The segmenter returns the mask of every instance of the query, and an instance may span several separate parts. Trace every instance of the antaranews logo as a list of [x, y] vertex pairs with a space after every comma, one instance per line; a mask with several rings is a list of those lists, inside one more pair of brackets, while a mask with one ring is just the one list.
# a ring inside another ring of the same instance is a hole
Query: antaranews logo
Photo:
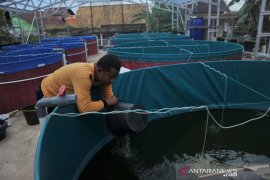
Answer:
[[191, 168], [193, 167], [182, 163], [177, 163], [176, 166], [176, 178], [177, 180], [179, 179], [183, 180], [183, 179], [187, 180], [188, 179], [196, 179], [201, 176], [208, 175], [221, 175], [224, 177], [237, 177], [237, 169], [233, 169], [217, 168]]
[[178, 170], [179, 173], [185, 176], [188, 176], [187, 171], [189, 168], [188, 166], [184, 166], [184, 167]]

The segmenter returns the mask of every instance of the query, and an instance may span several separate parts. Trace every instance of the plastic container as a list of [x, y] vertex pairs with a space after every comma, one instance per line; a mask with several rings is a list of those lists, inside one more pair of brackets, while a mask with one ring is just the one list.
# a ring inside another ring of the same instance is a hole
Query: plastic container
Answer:
[[[147, 114], [141, 114], [132, 112], [130, 113], [124, 113], [108, 114], [106, 120], [108, 129], [115, 135], [117, 136], [121, 136], [126, 134], [130, 132], [139, 132], [143, 130], [146, 127], [147, 123]], [[123, 102], [119, 102], [114, 106], [109, 108], [110, 111], [117, 111], [141, 109], [144, 109], [144, 107], [140, 105], [136, 105], [128, 103]]]
[[4, 120], [0, 120], [0, 141], [4, 139], [6, 136], [6, 130], [8, 126], [8, 125], [7, 121]]
[[192, 19], [189, 21], [190, 35], [193, 40], [203, 40], [204, 30], [203, 28], [198, 28], [198, 26], [204, 26], [204, 19], [200, 18], [195, 18], [193, 19]]
[[28, 125], [34, 125], [39, 124], [39, 120], [36, 113], [35, 106], [33, 105], [29, 106], [27, 106], [23, 108], [22, 108], [24, 116]]

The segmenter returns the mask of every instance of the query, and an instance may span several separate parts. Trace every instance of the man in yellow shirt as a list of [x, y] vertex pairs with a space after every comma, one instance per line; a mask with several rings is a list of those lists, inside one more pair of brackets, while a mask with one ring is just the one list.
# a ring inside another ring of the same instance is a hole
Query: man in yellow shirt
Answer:
[[[115, 105], [117, 102], [117, 98], [113, 95], [112, 88], [112, 84], [118, 75], [121, 67], [121, 63], [117, 57], [113, 55], [104, 55], [98, 62], [94, 63], [75, 63], [64, 66], [60, 68], [42, 80], [41, 89], [44, 97], [48, 97], [57, 96], [59, 88], [63, 85], [66, 87], [66, 91], [68, 94], [75, 93], [77, 97], [77, 107], [79, 112], [100, 111], [105, 107]], [[92, 86], [99, 86], [103, 95], [103, 99], [96, 101], [92, 101], [90, 92]]]

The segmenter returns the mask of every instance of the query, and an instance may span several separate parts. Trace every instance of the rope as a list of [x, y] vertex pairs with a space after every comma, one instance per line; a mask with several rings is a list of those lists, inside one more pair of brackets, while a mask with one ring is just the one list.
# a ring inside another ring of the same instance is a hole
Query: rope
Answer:
[[184, 107], [178, 108], [180, 107], [169, 108], [165, 108], [154, 110], [147, 110], [139, 109], [129, 110], [125, 110], [119, 111], [119, 110], [107, 112], [99, 112], [95, 111], [91, 112], [77, 113], [68, 113], [64, 114], [56, 113], [52, 113], [49, 115], [54, 115], [68, 117], [76, 117], [91, 114], [95, 114], [106, 115], [111, 114], [128, 113], [146, 114], [164, 114], [168, 113], [172, 111], [182, 110], [193, 109], [205, 109], [205, 106], [200, 106], [196, 107], [190, 106], [192, 107]]
[[241, 123], [229, 126], [224, 126], [218, 123], [217, 121], [210, 112], [208, 108], [209, 107], [205, 107], [207, 108], [207, 111], [209, 115], [212, 119], [220, 128], [225, 129], [229, 129], [234, 128], [239, 126], [244, 125], [250, 122], [261, 119], [266, 116], [267, 116], [267, 115], [270, 110], [270, 105], [269, 107], [265, 113], [258, 117], [247, 120]]
[[86, 52], [88, 50], [85, 51], [84, 49], [84, 51], [72, 54], [68, 54], [65, 56], [69, 56], [67, 57], [72, 56], [82, 54]]
[[26, 57], [31, 56], [46, 55], [54, 54], [58, 52], [49, 52], [47, 53], [41, 53], [31, 54], [27, 54], [13, 55], [8, 55], [8, 54], [5, 56], [0, 56], [0, 58], [7, 57], [7, 58], [12, 57], [21, 57], [28, 56]]
[[[163, 46], [165, 45], [162, 45], [158, 46], [144, 46], [128, 47], [115, 47], [112, 49], [132, 49], [147, 48], [159, 48], [159, 47], [161, 48], [168, 47], [167, 45]], [[181, 48], [182, 47], [188, 47], [186, 46], [191, 47], [206, 46], [208, 46], [208, 50], [209, 49], [209, 45], [205, 44], [197, 45], [176, 45], [170, 44], [171, 47]], [[166, 44], [166, 41], [165, 42]]]
[[49, 75], [50, 74], [45, 74], [47, 75], [44, 75], [36, 77], [24, 79], [14, 81], [4, 82], [0, 82], [0, 85], [9, 84], [15, 83], [28, 81], [38, 79], [43, 78]]
[[205, 130], [204, 139], [202, 150], [201, 155], [201, 158], [204, 152], [206, 142], [207, 134], [208, 126], [209, 118], [209, 114], [207, 111], [207, 117]]
[[[6, 58], [8, 62], [1, 63], [1, 65], [9, 64], [14, 63], [23, 62], [27, 62], [42, 59], [40, 58], [45, 58], [43, 57], [39, 57], [41, 56], [32, 59], [28, 59], [22, 60], [21, 57], [23, 56], [27, 56], [29, 55], [19, 55], [17, 56], [4, 56], [2, 57], [6, 57]], [[63, 53], [55, 52], [51, 52], [53, 53], [49, 53], [37, 54], [39, 55], [49, 55], [46, 57], [50, 57], [53, 56], [57, 54], [61, 54]], [[16, 61], [12, 61], [12, 62], [8, 59], [12, 57], [14, 58], [18, 58], [21, 60]], [[35, 57], [36, 55], [36, 54], [32, 55], [34, 54], [30, 55], [28, 56], [31, 56]]]
[[[224, 91], [223, 102], [222, 112], [221, 123], [222, 126], [224, 119], [224, 114], [225, 106], [224, 105], [226, 100], [227, 90], [227, 84], [228, 80], [227, 82], [228, 79], [226, 74], [225, 79]], [[220, 126], [219, 128], [216, 132], [217, 134], [220, 129]]]
[[94, 41], [92, 42], [86, 44], [93, 44], [98, 42], [96, 41]]
[[[62, 116], [67, 117], [76, 117], [91, 114], [95, 114], [106, 115], [111, 114], [128, 113], [147, 114], [164, 114], [168, 113], [172, 111], [189, 110], [193, 111], [194, 110], [201, 110], [205, 109], [209, 114], [212, 119], [213, 117], [214, 123], [215, 121], [217, 125], [222, 128], [229, 128], [232, 126], [227, 127], [220, 125], [214, 118], [209, 109], [210, 106], [189, 106], [187, 107], [181, 107], [165, 108], [149, 110], [138, 109], [130, 110], [125, 110], [119, 111], [119, 110], [107, 112], [96, 112], [98, 111], [79, 113], [68, 113], [64, 114], [58, 113], [51, 113], [50, 115]], [[265, 116], [270, 110], [270, 105], [269, 107], [265, 114], [260, 117], [255, 119], [259, 119]], [[270, 102], [263, 102], [259, 104], [265, 104], [265, 103], [270, 104]], [[234, 104], [236, 107], [236, 105], [240, 105], [247, 104], [245, 103], [241, 104]], [[248, 104], [257, 104], [259, 103], [246, 103]], [[252, 119], [250, 120], [248, 120], [248, 122], [253, 121]], [[246, 124], [244, 123], [239, 123], [242, 124]], [[222, 106], [224, 105], [219, 105]], [[214, 106], [217, 107], [219, 106]]]
[[202, 62], [198, 62], [200, 63], [204, 66], [225, 77], [226, 78], [227, 78], [240, 85], [250, 90], [263, 97], [269, 100], [270, 98], [270, 97], [267, 96], [259, 92], [244, 84], [234, 79], [219, 71], [214, 68], [209, 66]]

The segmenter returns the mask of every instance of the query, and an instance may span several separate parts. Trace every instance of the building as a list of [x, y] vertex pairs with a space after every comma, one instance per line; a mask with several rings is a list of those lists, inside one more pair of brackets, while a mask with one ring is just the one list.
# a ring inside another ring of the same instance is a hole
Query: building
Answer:
[[78, 10], [76, 15], [81, 24], [86, 28], [92, 29], [92, 32], [95, 33], [111, 34], [119, 32], [121, 33], [126, 32], [140, 32], [145, 31], [146, 27], [146, 17], [138, 21], [134, 21], [134, 16], [141, 13], [145, 12], [148, 7], [144, 4], [134, 4], [119, 2], [111, 2], [109, 3], [104, 3], [94, 4], [90, 6], [81, 6]]
[[[26, 36], [30, 33], [36, 35], [38, 35], [41, 27], [45, 29], [45, 30], [56, 29], [62, 29], [66, 28], [66, 24], [65, 20], [70, 16], [71, 16], [75, 15], [73, 11], [70, 9], [60, 8], [57, 13], [53, 13], [52, 9], [47, 10], [46, 12], [44, 11], [37, 11], [36, 14], [34, 12], [30, 13], [25, 13], [17, 15], [19, 16], [14, 16], [10, 18], [10, 19], [6, 17], [8, 22], [10, 21], [10, 24], [12, 24], [14, 34], [18, 34], [21, 36]], [[39, 15], [44, 16], [41, 22], [37, 17], [41, 16]], [[10, 15], [7, 16], [10, 17]]]

